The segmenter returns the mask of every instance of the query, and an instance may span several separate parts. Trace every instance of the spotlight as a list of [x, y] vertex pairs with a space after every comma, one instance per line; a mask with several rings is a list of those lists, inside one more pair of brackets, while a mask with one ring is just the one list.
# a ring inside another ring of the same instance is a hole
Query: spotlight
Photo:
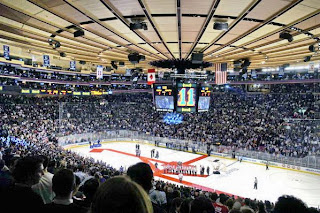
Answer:
[[61, 57], [66, 57], [66, 54], [63, 52], [61, 52], [59, 53]]
[[115, 61], [111, 61], [111, 65], [113, 68], [117, 70], [118, 68], [118, 66], [117, 66]]
[[307, 56], [304, 58], [304, 62], [306, 62], [310, 61], [310, 60], [312, 56]]
[[53, 48], [54, 49], [59, 48], [61, 45], [59, 41], [56, 41], [56, 43], [54, 43]]
[[283, 33], [282, 31], [279, 35], [279, 38], [284, 39], [286, 39], [290, 42], [294, 41], [293, 40], [293, 38], [291, 34], [285, 31]]
[[310, 53], [311, 52], [315, 52], [315, 48], [314, 45], [310, 45], [309, 48]]
[[74, 32], [74, 38], [84, 36], [85, 32], [82, 30], [80, 29]]

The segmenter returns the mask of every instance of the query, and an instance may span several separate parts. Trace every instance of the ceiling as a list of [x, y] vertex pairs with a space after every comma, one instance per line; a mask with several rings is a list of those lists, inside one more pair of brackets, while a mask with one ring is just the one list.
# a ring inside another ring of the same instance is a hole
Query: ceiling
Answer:
[[[131, 52], [137, 52], [146, 56], [146, 60], [135, 66], [149, 68], [149, 61], [174, 58], [179, 59], [189, 58], [192, 52], [203, 52], [205, 61], [214, 62], [230, 62], [243, 58], [249, 58], [252, 63], [249, 68], [275, 67], [288, 63], [301, 63], [304, 57], [313, 55], [307, 48], [316, 42], [315, 38], [320, 37], [320, 5], [319, 0], [203, 0], [199, 1], [191, 0], [0, 0], [0, 42], [12, 46], [29, 49], [36, 52], [59, 55], [58, 51], [66, 53], [69, 58], [108, 65], [112, 61], [128, 61], [127, 55]], [[143, 18], [147, 25], [149, 30], [130, 30], [129, 26], [131, 19], [137, 17]], [[214, 30], [212, 24], [216, 21], [228, 22], [230, 28], [226, 31]], [[293, 42], [279, 39], [279, 33], [287, 29], [293, 36]], [[50, 36], [61, 43], [61, 47], [54, 51], [48, 42]], [[85, 30], [85, 36], [74, 38], [73, 33], [77, 29]], [[320, 54], [312, 56], [311, 60], [320, 60]], [[131, 68], [129, 61], [126, 67]]]

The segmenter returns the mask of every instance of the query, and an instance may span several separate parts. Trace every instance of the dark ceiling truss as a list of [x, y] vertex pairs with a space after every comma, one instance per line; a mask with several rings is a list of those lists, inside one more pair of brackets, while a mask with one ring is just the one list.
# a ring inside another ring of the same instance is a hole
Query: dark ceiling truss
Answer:
[[220, 0], [215, 0], [213, 3], [209, 12], [209, 15], [206, 16], [206, 19], [199, 33], [198, 34], [196, 39], [185, 58], [186, 59], [188, 58], [195, 48], [199, 42], [202, 36], [206, 30], [208, 26], [211, 21], [212, 17], [213, 17], [216, 10], [220, 2]]
[[[114, 14], [117, 19], [118, 19], [129, 28], [130, 28], [130, 23], [127, 22], [125, 17], [121, 16], [117, 10], [110, 5], [104, 0], [100, 0], [100, 1], [108, 10]], [[137, 31], [133, 30], [134, 33], [143, 40], [144, 40], [146, 44], [148, 44], [158, 52], [167, 58], [168, 58], [167, 56], [151, 44], [153, 43], [149, 41], [144, 37], [145, 36], [140, 35]], [[147, 15], [148, 14], [146, 10], [144, 10], [144, 11], [152, 26], [155, 30], [159, 37], [162, 42], [164, 43], [163, 40], [158, 31], [155, 27], [152, 21]], [[171, 55], [173, 56], [171, 52], [169, 50], [166, 45], [165, 46], [168, 50]], [[146, 16], [140, 16], [139, 17], [143, 18]], [[131, 18], [135, 18], [138, 16], [134, 16]]]
[[[42, 46], [44, 45], [39, 45], [34, 43], [30, 43], [30, 42], [14, 38], [8, 37], [9, 36], [0, 35], [0, 38], [10, 41], [17, 42], [19, 45], [16, 46], [27, 45], [28, 45], [28, 48], [31, 49], [35, 49], [35, 50], [39, 49], [43, 49], [47, 50], [44, 52], [48, 53], [53, 54], [54, 49], [47, 47]], [[87, 57], [96, 58], [95, 56], [91, 55], [87, 55], [80, 53], [70, 52], [66, 52], [69, 54], [77, 55], [80, 59], [81, 58]], [[6, 43], [8, 42], [3, 42]], [[58, 56], [58, 53], [57, 54]]]
[[[47, 37], [40, 35], [35, 35], [29, 32], [19, 29], [19, 30], [17, 29], [5, 27], [4, 28], [2, 24], [0, 24], [0, 29], [5, 31], [11, 33], [24, 37], [36, 40], [42, 42], [46, 43], [48, 41]], [[77, 50], [87, 52], [89, 52], [88, 50], [81, 47], [77, 47]], [[69, 44], [65, 44], [64, 47], [69, 48], [74, 48], [74, 45]], [[98, 51], [89, 51], [92, 53], [98, 54], [100, 52]], [[49, 44], [48, 45], [49, 47]]]
[[[320, 14], [320, 11], [318, 11], [309, 16], [285, 27], [284, 29], [278, 30], [277, 31], [273, 33], [262, 37], [246, 43], [241, 45], [243, 46], [241, 47], [252, 44], [256, 42], [267, 38], [268, 37], [278, 33], [286, 29], [290, 29], [294, 27], [293, 26], [305, 21], [316, 16]], [[314, 35], [308, 31], [310, 31], [316, 29], [319, 25], [315, 25], [317, 26], [314, 26], [305, 30], [300, 30], [302, 29], [294, 28], [296, 29], [293, 35], [297, 35], [301, 33], [303, 33], [307, 35], [311, 35], [312, 38], [315, 39], [314, 43], [316, 43], [316, 41], [319, 41], [319, 36], [315, 35]], [[245, 50], [249, 49], [254, 51], [255, 48], [259, 48], [276, 42], [280, 41], [280, 39], [277, 39], [275, 42], [274, 40], [263, 44], [258, 45], [254, 47], [248, 48], [247, 49], [243, 48]], [[220, 55], [230, 54], [229, 53], [235, 50], [229, 50], [224, 52]], [[285, 46], [289, 44], [283, 44]], [[264, 53], [262, 52], [262, 54], [266, 54]], [[214, 50], [217, 51], [219, 50]], [[209, 60], [208, 58], [207, 60]]]
[[[247, 49], [254, 50], [257, 48], [258, 48], [272, 44], [276, 42], [281, 41], [281, 39], [277, 39], [277, 40], [270, 41], [253, 47], [244, 49], [242, 48], [243, 50], [249, 50]], [[219, 57], [230, 56], [240, 54], [244, 52], [240, 50], [241, 51], [234, 52], [234, 50], [230, 50], [225, 52], [224, 52], [221, 54], [219, 54]], [[275, 48], [282, 47], [287, 47], [285, 46], [291, 45], [297, 42], [298, 43], [309, 39], [310, 38], [305, 38], [305, 39], [297, 41], [292, 41], [294, 42], [282, 44], [278, 46]], [[310, 40], [310, 44], [307, 44], [295, 45], [295, 48], [304, 47], [307, 45], [309, 45], [317, 43], [318, 42], [313, 41], [312, 43]], [[320, 27], [320, 24], [314, 26], [304, 30], [306, 32], [307, 32], [311, 31]], [[262, 54], [269, 54], [268, 49], [261, 51]], [[291, 34], [294, 36], [295, 36], [299, 34], [299, 32], [295, 32]], [[319, 35], [315, 35], [310, 33], [313, 37], [318, 38], [319, 38]], [[229, 46], [240, 49], [241, 49], [241, 47], [237, 47], [232, 45]], [[274, 49], [275, 47], [273, 47], [269, 49]], [[273, 52], [277, 52], [279, 50], [277, 50]], [[284, 48], [284, 49], [285, 50], [287, 48]], [[216, 45], [218, 45], [217, 43]]]
[[[290, 29], [294, 27], [293, 26], [298, 24], [309, 19], [314, 17], [320, 14], [320, 13], [319, 9], [318, 12], [313, 13], [312, 15], [300, 20], [301, 21], [296, 22], [293, 24], [291, 24], [285, 27], [285, 28], [273, 33], [255, 40], [253, 41], [248, 42], [242, 45], [249, 45], [261, 40], [262, 40], [268, 37], [278, 33], [280, 31], [282, 31], [286, 29]], [[315, 36], [312, 33], [308, 32], [310, 30], [303, 30], [296, 28], [297, 34], [303, 33], [305, 34]], [[313, 39], [315, 39], [319, 38], [317, 37], [315, 38]]]
[[[118, 44], [120, 43], [116, 41], [112, 39], [100, 34], [87, 29], [85, 29], [77, 24], [69, 20], [67, 20], [67, 19], [56, 14], [51, 11], [48, 10], [37, 3], [32, 2], [34, 1], [26, 0], [29, 2], [33, 4], [50, 13], [56, 16], [69, 22], [73, 24], [72, 27], [76, 26], [79, 29], [85, 30], [100, 37], [117, 44]], [[110, 47], [106, 50], [112, 49], [112, 47]], [[125, 47], [127, 45], [122, 45], [120, 44], [120, 45]], [[147, 51], [140, 47], [137, 47], [144, 50], [145, 51]], [[60, 27], [54, 26], [57, 28], [58, 28]], [[157, 58], [159, 57], [155, 55]], [[109, 46], [107, 45], [106, 45], [104, 46]]]
[[177, 0], [177, 19], [178, 31], [178, 35], [179, 51], [179, 59], [183, 58], [182, 57], [182, 48], [181, 45], [182, 47], [181, 39], [182, 41], [181, 25], [181, 7], [180, 2], [181, 4], [180, 0]]
[[[60, 28], [56, 26], [39, 19], [38, 19], [27, 14], [10, 7], [6, 5], [4, 5], [0, 3], [0, 5], [20, 13], [24, 15], [34, 19], [38, 21], [46, 24], [56, 28]], [[27, 25], [37, 29], [48, 33], [52, 33], [53, 35], [56, 34], [51, 31], [47, 31], [49, 30], [43, 28], [39, 28], [38, 26], [31, 24], [28, 23]], [[85, 38], [83, 39], [105, 46], [103, 47], [112, 48], [107, 45], [88, 38], [84, 37]], [[79, 42], [78, 40], [74, 39], [72, 39], [66, 36], [60, 35], [60, 36], [74, 41]], [[64, 31], [70, 32], [69, 31], [61, 29], [56, 32], [56, 33], [60, 33]], [[101, 46], [95, 45], [96, 48], [99, 48], [104, 49]], [[84, 43], [87, 45], [91, 45], [93, 44]], [[19, 21], [14, 20], [17, 22]], [[23, 24], [25, 24], [26, 23], [21, 23]], [[7, 18], [11, 19], [8, 17], [7, 17]], [[18, 22], [20, 23], [22, 22]]]
[[174, 55], [172, 53], [165, 42], [164, 41], [158, 30], [153, 22], [152, 17], [149, 13], [146, 7], [143, 3], [142, 0], [138, 0], [139, 3], [143, 10], [145, 14], [145, 15], [155, 31], [159, 38], [162, 43], [168, 51], [168, 53], [173, 57], [171, 58], [175, 59]]
[[[265, 21], [257, 19], [249, 18], [242, 18], [238, 19], [239, 17], [234, 16], [230, 16], [214, 15], [214, 12], [217, 7], [220, 0], [218, 0], [213, 3], [213, 6], [210, 11], [209, 15], [203, 14], [181, 14], [182, 17], [207, 17], [206, 21], [199, 34], [195, 42], [180, 42], [187, 44], [194, 44], [186, 57], [188, 58], [198, 43], [199, 44], [204, 44], [208, 45], [210, 43], [199, 42], [206, 28], [210, 22], [212, 18], [235, 19], [256, 22], [261, 23]], [[165, 46], [168, 50], [172, 57], [174, 57], [172, 53], [169, 50], [166, 44], [169, 43], [179, 43], [177, 42], [164, 42], [158, 30], [154, 25], [150, 17], [175, 17], [177, 14], [153, 14], [149, 15], [147, 12], [147, 15], [124, 16], [122, 17], [125, 19], [140, 17], [142, 18], [147, 16], [151, 24], [155, 30], [161, 41]], [[238, 49], [249, 50], [247, 49], [253, 50], [259, 46], [252, 48], [248, 48], [241, 46], [228, 45], [231, 47]], [[275, 22], [271, 22], [267, 24], [283, 27], [287, 25]], [[117, 20], [117, 17], [112, 17], [110, 18], [102, 18], [98, 20], [103, 21]], [[96, 23], [90, 19], [89, 21], [81, 22], [80, 25], [86, 25]], [[50, 35], [54, 37], [65, 30], [61, 29], [55, 32], [57, 33]], [[65, 27], [68, 29], [77, 28], [76, 24]], [[140, 44], [157, 44], [160, 42], [146, 42], [144, 43], [137, 43]], [[304, 32], [313, 36], [312, 34], [308, 32], [310, 30], [305, 30]], [[215, 43], [214, 45], [222, 46], [224, 44]], [[233, 25], [228, 29], [230, 30], [236, 25]], [[113, 10], [107, 6], [110, 11]], [[297, 31], [303, 30], [297, 28]], [[270, 41], [269, 43], [274, 43], [274, 41]], [[120, 47], [123, 45], [119, 45], [116, 47]], [[123, 20], [120, 15], [120, 20]], [[127, 26], [127, 22], [122, 22], [125, 23]], [[143, 5], [142, 8], [146, 8]], [[108, 49], [112, 49], [110, 46]], [[130, 44], [126, 46], [133, 45]], [[93, 42], [100, 43], [95, 41]], [[228, 51], [232, 52], [233, 50]], [[221, 37], [223, 36], [225, 35], [221, 35]], [[93, 40], [87, 39], [91, 41]], [[144, 40], [146, 39], [141, 38]]]
[[[256, 7], [262, 0], [256, 0], [256, 2], [252, 4], [251, 3], [251, 7], [250, 5], [245, 12], [243, 12], [229, 28], [217, 38], [213, 41], [207, 46], [202, 49], [201, 52], [203, 52], [212, 46], [223, 37], [229, 32], [239, 23], [244, 19], [246, 15]], [[207, 53], [206, 55], [208, 55]]]
[[[92, 20], [97, 24], [111, 32], [120, 38], [126, 41], [130, 44], [137, 47], [138, 48], [144, 51], [149, 53], [149, 54], [154, 56], [158, 58], [159, 56], [137, 45], [133, 44], [132, 43], [132, 42], [127, 39], [114, 31], [111, 29], [102, 24], [101, 24], [99, 20], [98, 21], [94, 20], [95, 19], [91, 17], [73, 5], [69, 2], [65, 0], [63, 0], [64, 2], [88, 18]], [[119, 44], [120, 45], [129, 48], [127, 47], [131, 45], [123, 45]], [[140, 38], [144, 40], [143, 38], [134, 31]], [[119, 42], [115, 41], [111, 41], [118, 44]], [[110, 11], [113, 12], [115, 14], [113, 10]], [[55, 15], [58, 15], [54, 13], [53, 13]], [[120, 19], [122, 22], [124, 21]], [[127, 23], [126, 25], [128, 26]], [[110, 40], [109, 38], [108, 40]], [[50, 12], [52, 13], [51, 11]]]
[[[287, 6], [279, 12], [271, 16], [272, 17], [268, 19], [264, 21], [264, 22], [250, 30], [238, 37], [225, 44], [217, 49], [213, 51], [211, 51], [205, 54], [205, 56], [209, 55], [214, 52], [218, 51], [242, 39], [252, 33], [258, 30], [264, 26], [270, 23], [275, 19], [288, 11], [302, 2], [304, 0], [297, 0]], [[207, 47], [202, 50], [204, 51], [214, 44], [214, 42]], [[219, 36], [219, 37], [215, 42], [222, 38], [222, 37]], [[261, 0], [259, 0], [260, 3]], [[254, 8], [251, 9], [250, 11]], [[243, 46], [245, 46], [244, 44]]]

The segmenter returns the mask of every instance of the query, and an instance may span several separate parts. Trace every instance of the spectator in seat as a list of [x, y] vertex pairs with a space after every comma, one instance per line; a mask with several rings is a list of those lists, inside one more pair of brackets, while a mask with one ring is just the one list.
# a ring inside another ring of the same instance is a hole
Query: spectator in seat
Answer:
[[49, 161], [48, 157], [44, 155], [40, 155], [39, 157], [42, 158], [43, 162], [44, 170], [44, 175], [43, 175], [38, 183], [32, 186], [33, 191], [40, 195], [41, 196], [44, 203], [44, 204], [51, 203], [54, 197], [54, 194], [52, 190], [52, 182], [53, 174], [47, 171]]
[[213, 205], [215, 209], [215, 213], [228, 213], [229, 209], [228, 208], [225, 204], [228, 198], [227, 197], [225, 194], [220, 194], [219, 197]]
[[198, 197], [192, 201], [191, 200], [191, 204], [190, 213], [214, 213], [215, 211], [215, 209], [211, 203], [212, 202], [208, 199], [204, 197], [200, 196], [201, 197]]
[[15, 183], [13, 187], [8, 189], [6, 193], [1, 193], [0, 198], [2, 204], [1, 213], [18, 212], [38, 212], [42, 210], [43, 204], [42, 198], [31, 189], [31, 186], [38, 183], [43, 175], [43, 168], [42, 159], [36, 157], [31, 156], [19, 159], [16, 163], [12, 174], [14, 179]]
[[170, 210], [169, 208], [169, 213], [180, 213], [181, 206], [183, 201], [183, 199], [179, 197], [177, 197], [173, 199], [171, 203]]
[[249, 210], [250, 212], [254, 213], [254, 211], [250, 206], [250, 199], [246, 198], [244, 202], [245, 205], [240, 208], [240, 210], [241, 212], [245, 210]]
[[93, 178], [92, 178], [88, 180], [84, 183], [82, 190], [85, 197], [84, 199], [79, 201], [77, 200], [75, 200], [75, 203], [79, 204], [78, 205], [83, 207], [89, 210], [94, 196], [96, 192], [97, 191], [99, 186], [99, 182], [97, 179]]
[[61, 169], [53, 176], [52, 183], [52, 188], [56, 196], [55, 197], [52, 203], [48, 204], [45, 205], [44, 210], [43, 212], [50, 213], [83, 213], [87, 212], [86, 209], [79, 206], [73, 203], [72, 195], [74, 190], [76, 186], [76, 181], [75, 176], [71, 170], [65, 169]]
[[[127, 171], [127, 175], [134, 181], [140, 185], [148, 194], [151, 188], [152, 188], [153, 172], [150, 166], [148, 164], [141, 162], [138, 163], [129, 167]], [[167, 212], [163, 209], [158, 205], [152, 202], [153, 209], [154, 213], [156, 213]]]
[[97, 191], [94, 197], [91, 207], [91, 213], [124, 213], [122, 212], [131, 213], [152, 213], [152, 205], [148, 196], [144, 189], [136, 183], [124, 176], [119, 176], [108, 179], [105, 183], [104, 182], [101, 186]]
[[273, 213], [308, 213], [309, 211], [305, 203], [301, 200], [293, 196], [285, 195], [280, 197], [279, 197], [275, 205]]
[[167, 202], [166, 193], [162, 190], [160, 182], [157, 182], [155, 188], [156, 189], [152, 188], [149, 192], [149, 195], [151, 199], [152, 202], [159, 205], [161, 207], [166, 209]]
[[14, 181], [10, 171], [9, 170], [5, 165], [5, 161], [4, 160], [0, 160], [0, 193], [4, 193], [7, 189], [13, 185]]

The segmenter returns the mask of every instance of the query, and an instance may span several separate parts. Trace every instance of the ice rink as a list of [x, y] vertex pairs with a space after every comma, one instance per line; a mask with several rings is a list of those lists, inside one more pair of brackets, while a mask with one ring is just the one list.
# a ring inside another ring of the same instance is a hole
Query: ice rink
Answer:
[[[144, 162], [149, 163], [154, 171], [155, 179], [160, 179], [170, 181], [178, 184], [178, 176], [170, 174], [163, 174], [162, 170], [162, 164], [166, 163], [179, 161], [191, 165], [196, 165], [199, 173], [200, 165], [205, 166], [205, 168], [210, 167], [210, 175], [205, 177], [183, 176], [183, 184], [200, 188], [211, 191], [220, 191], [238, 196], [261, 200], [267, 200], [275, 202], [279, 196], [286, 194], [295, 196], [301, 199], [310, 206], [317, 207], [320, 205], [320, 176], [301, 172], [272, 167], [268, 170], [262, 165], [253, 164], [248, 162], [239, 162], [234, 160], [222, 158], [215, 156], [207, 157], [195, 154], [158, 147], [146, 144], [140, 144], [141, 154], [140, 158], [135, 156], [135, 147], [136, 143], [128, 142], [108, 142], [102, 143], [102, 147], [91, 149], [86, 145], [75, 146], [70, 149], [76, 152], [83, 156], [92, 157], [98, 160], [101, 160], [109, 164], [118, 169], [122, 166], [126, 168], [138, 162]], [[159, 159], [151, 158], [151, 149], [159, 150]], [[258, 180], [258, 190], [253, 189], [253, 185], [255, 176]], [[221, 174], [212, 174], [213, 170], [218, 164]], [[158, 169], [153, 165], [158, 161]], [[218, 160], [217, 163], [212, 162]]]

